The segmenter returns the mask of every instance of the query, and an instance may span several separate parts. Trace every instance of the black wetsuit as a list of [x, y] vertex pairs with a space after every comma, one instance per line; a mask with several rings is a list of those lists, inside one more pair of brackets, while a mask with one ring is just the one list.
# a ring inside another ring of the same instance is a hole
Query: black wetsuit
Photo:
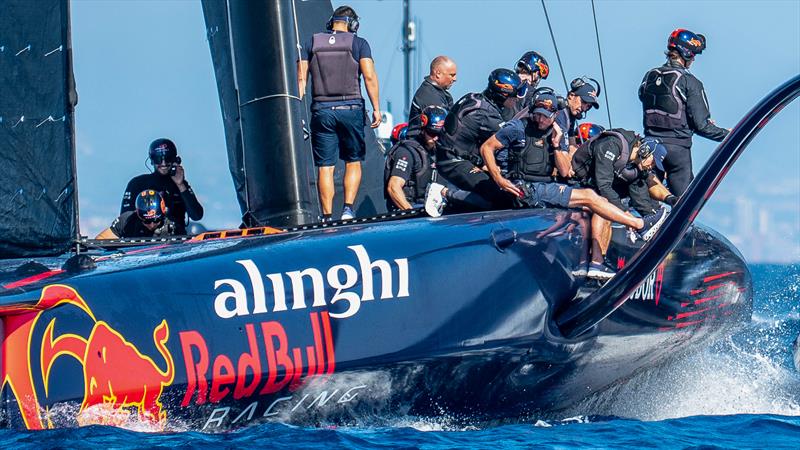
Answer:
[[412, 138], [400, 141], [387, 152], [384, 173], [384, 192], [388, 210], [393, 211], [399, 209], [389, 196], [387, 189], [390, 178], [394, 176], [400, 177], [406, 182], [403, 188], [406, 200], [413, 206], [424, 204], [426, 188], [431, 181], [433, 176], [432, 157], [417, 140]]
[[186, 235], [186, 216], [188, 212], [189, 219], [197, 221], [203, 218], [203, 209], [188, 182], [184, 180], [187, 189], [182, 194], [169, 175], [161, 175], [155, 172], [141, 175], [130, 180], [123, 196], [120, 214], [135, 210], [135, 197], [142, 191], [151, 189], [160, 192], [164, 195], [165, 202], [168, 209], [167, 216], [174, 224], [175, 228], [174, 235]]
[[424, 80], [414, 95], [410, 109], [408, 121], [409, 125], [408, 130], [408, 137], [418, 134], [420, 127], [419, 116], [424, 109], [429, 106], [439, 106], [449, 111], [453, 105], [453, 99], [448, 90], [441, 87], [432, 82], [427, 75]]
[[[630, 206], [637, 210], [642, 217], [653, 213], [658, 209], [658, 204], [650, 198], [646, 178], [647, 173], [633, 180], [625, 180], [617, 174], [628, 164], [631, 151], [636, 141], [636, 136], [634, 132], [622, 129], [611, 129], [599, 135], [587, 143], [580, 146], [573, 157], [572, 163], [576, 178], [582, 185], [595, 189], [598, 193], [623, 211], [627, 210], [621, 200], [626, 197], [630, 197]], [[627, 153], [623, 155], [623, 145], [619, 138], [614, 133], [620, 133], [627, 142]]]
[[167, 219], [158, 227], [151, 230], [144, 226], [143, 222], [140, 220], [135, 211], [129, 211], [121, 214], [110, 226], [111, 231], [117, 236], [121, 238], [154, 237], [155, 236], [174, 235], [174, 224]]
[[639, 89], [639, 97], [643, 105], [645, 135], [661, 139], [668, 151], [663, 163], [670, 190], [673, 194], [680, 196], [685, 191], [693, 178], [691, 152], [692, 137], [695, 133], [710, 140], [721, 141], [727, 136], [728, 130], [717, 126], [712, 123], [707, 99], [702, 82], [677, 62], [670, 60], [665, 64], [647, 72]]

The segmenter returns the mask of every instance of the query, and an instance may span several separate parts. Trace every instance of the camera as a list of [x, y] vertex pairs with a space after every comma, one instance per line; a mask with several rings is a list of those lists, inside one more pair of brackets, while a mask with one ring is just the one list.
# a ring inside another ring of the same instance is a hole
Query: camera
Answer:
[[171, 175], [169, 176], [174, 176], [176, 175], [178, 166], [180, 165], [182, 161], [180, 156], [177, 156], [174, 163], [171, 165], [169, 174]]

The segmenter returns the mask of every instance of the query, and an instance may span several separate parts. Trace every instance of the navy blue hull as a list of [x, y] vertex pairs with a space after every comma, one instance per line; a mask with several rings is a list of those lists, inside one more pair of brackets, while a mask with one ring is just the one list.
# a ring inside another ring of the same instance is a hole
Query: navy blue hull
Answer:
[[[589, 332], [571, 340], [561, 335], [552, 318], [598, 286], [572, 274], [586, 255], [585, 223], [578, 212], [530, 209], [337, 227], [238, 239], [225, 239], [167, 245], [98, 258], [94, 269], [76, 273], [52, 271], [26, 278], [9, 271], [19, 265], [8, 262], [3, 276], [4, 354], [6, 382], [4, 417], [7, 426], [34, 428], [96, 423], [123, 425], [131, 422], [219, 431], [271, 420], [294, 423], [350, 423], [377, 416], [446, 414], [487, 420], [555, 412], [613, 384], [731, 330], [740, 321], [750, 319], [751, 281], [745, 263], [727, 241], [696, 226], [621, 308]], [[638, 248], [618, 229], [608, 257], [622, 267]]]

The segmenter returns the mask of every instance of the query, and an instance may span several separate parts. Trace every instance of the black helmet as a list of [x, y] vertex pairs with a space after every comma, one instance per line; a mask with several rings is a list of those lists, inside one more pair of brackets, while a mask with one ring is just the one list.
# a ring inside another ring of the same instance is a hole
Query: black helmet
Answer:
[[487, 90], [492, 93], [503, 99], [517, 95], [517, 92], [522, 83], [520, 77], [513, 71], [508, 69], [500, 68], [492, 71], [489, 76]]
[[697, 34], [685, 29], [676, 29], [671, 34], [668, 40], [668, 50], [676, 50], [685, 60], [692, 60], [696, 54], [701, 54], [706, 47], [706, 38], [701, 34]]
[[439, 106], [431, 105], [424, 108], [420, 115], [421, 128], [432, 135], [438, 135], [443, 132], [444, 128], [445, 119], [448, 113], [447, 110]]
[[172, 141], [166, 138], [160, 138], [155, 140], [150, 144], [149, 151], [149, 157], [153, 165], [156, 166], [162, 163], [167, 163], [169, 164], [177, 162], [178, 159], [176, 146]]
[[542, 79], [546, 79], [549, 74], [549, 66], [544, 57], [537, 52], [533, 51], [528, 51], [520, 58], [516, 65], [517, 73], [522, 69], [530, 73], [538, 73]]
[[152, 223], [162, 221], [166, 214], [167, 208], [164, 199], [161, 193], [154, 190], [145, 190], [137, 195], [135, 202], [136, 213], [141, 220], [146, 223]]

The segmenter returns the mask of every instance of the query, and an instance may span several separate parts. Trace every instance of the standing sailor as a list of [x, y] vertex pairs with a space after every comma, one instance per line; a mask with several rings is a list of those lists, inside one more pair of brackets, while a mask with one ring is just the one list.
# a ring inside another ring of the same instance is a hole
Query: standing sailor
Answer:
[[457, 75], [457, 67], [455, 62], [451, 58], [442, 55], [434, 58], [430, 64], [430, 74], [426, 76], [414, 95], [409, 113], [409, 131], [413, 134], [417, 133], [420, 127], [419, 118], [421, 111], [430, 106], [439, 106], [449, 111], [453, 104], [453, 99], [449, 90], [456, 81]]
[[664, 167], [669, 188], [675, 195], [680, 196], [685, 192], [693, 178], [691, 153], [692, 137], [694, 133], [715, 141], [722, 141], [731, 130], [718, 127], [711, 118], [703, 84], [688, 70], [697, 54], [701, 54], [706, 47], [706, 40], [704, 36], [684, 29], [675, 29], [668, 39], [667, 62], [663, 65], [647, 72], [639, 89], [639, 95], [643, 108], [645, 135], [660, 139], [667, 149]]
[[443, 129], [447, 111], [439, 106], [428, 106], [419, 114], [420, 130], [416, 135], [410, 138], [401, 140], [387, 152], [384, 176], [384, 187], [388, 210], [406, 210], [419, 207], [424, 203], [427, 185], [433, 180], [433, 155], [439, 135]]
[[354, 204], [361, 181], [361, 164], [365, 157], [366, 149], [364, 134], [365, 112], [360, 83], [362, 74], [373, 109], [371, 127], [376, 128], [381, 122], [378, 80], [368, 42], [355, 34], [359, 26], [358, 16], [350, 6], [341, 6], [335, 10], [327, 25], [328, 32], [314, 34], [303, 48], [298, 65], [299, 95], [304, 96], [309, 71], [312, 79], [312, 116], [310, 125], [314, 162], [318, 170], [318, 187], [323, 221], [331, 221], [334, 195], [334, 169], [338, 159], [345, 161], [344, 189], [344, 206], [341, 218], [345, 220], [354, 218]]

